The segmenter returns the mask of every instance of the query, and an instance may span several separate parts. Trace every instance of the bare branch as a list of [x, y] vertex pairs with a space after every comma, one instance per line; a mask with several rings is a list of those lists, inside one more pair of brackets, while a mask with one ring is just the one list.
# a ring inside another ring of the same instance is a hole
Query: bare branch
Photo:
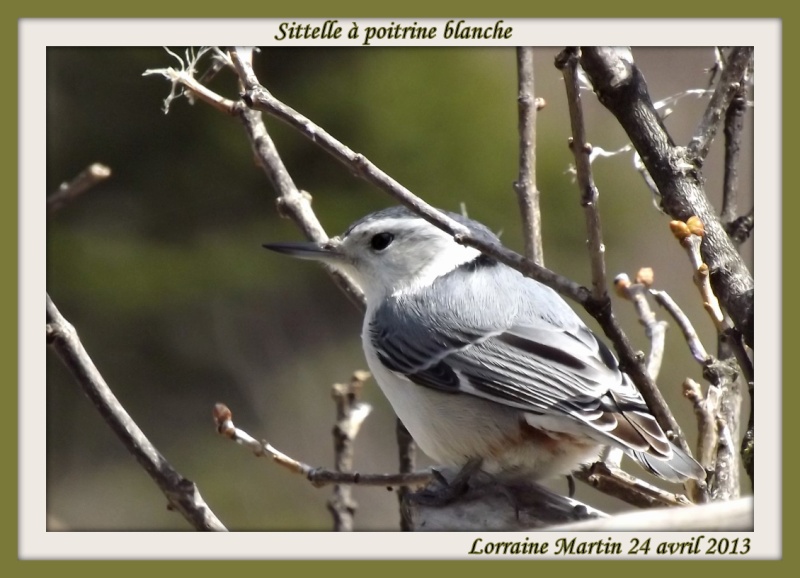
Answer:
[[664, 321], [658, 321], [647, 300], [647, 288], [653, 283], [653, 271], [649, 268], [642, 268], [637, 274], [635, 283], [631, 283], [627, 275], [623, 273], [617, 276], [614, 281], [615, 287], [619, 295], [633, 302], [640, 322], [644, 326], [646, 335], [651, 344], [651, 348], [647, 363], [647, 372], [651, 379], [656, 380], [660, 371], [665, 345], [665, 335], [668, 324]]
[[[416, 453], [416, 445], [411, 435], [399, 418], [396, 421], [396, 437], [398, 445], [399, 463], [399, 473], [404, 474], [413, 472], [415, 467]], [[413, 524], [408, 511], [404, 506], [407, 498], [411, 494], [411, 489], [407, 486], [399, 486], [397, 493], [401, 519], [400, 524], [401, 531], [413, 531]]]
[[579, 50], [575, 48], [567, 48], [556, 57], [556, 67], [563, 71], [572, 130], [572, 137], [570, 141], [570, 147], [575, 158], [578, 184], [581, 191], [581, 203], [585, 213], [592, 277], [593, 296], [598, 300], [607, 297], [606, 280], [606, 271], [604, 257], [605, 248], [602, 239], [602, 233], [598, 203], [599, 199], [599, 192], [593, 180], [590, 157], [592, 148], [587, 141], [582, 109], [578, 76]]
[[738, 468], [737, 456], [730, 430], [724, 418], [718, 417], [716, 421], [719, 441], [717, 448], [715, 475], [711, 493], [713, 501], [728, 501], [739, 497]]
[[693, 504], [684, 495], [664, 491], [641, 480], [621, 470], [609, 468], [604, 462], [597, 462], [589, 466], [577, 471], [573, 474], [576, 478], [604, 493], [615, 497], [639, 508], [648, 508], [670, 506], [689, 506]]
[[581, 63], [590, 78], [600, 102], [614, 114], [628, 135], [661, 193], [662, 207], [674, 219], [685, 221], [691, 216], [697, 215], [704, 223], [706, 232], [701, 249], [704, 260], [709, 266], [711, 282], [718, 297], [749, 345], [753, 347], [754, 329], [753, 278], [719, 221], [703, 190], [695, 167], [685, 149], [676, 146], [667, 132], [650, 98], [644, 78], [628, 52], [621, 52], [611, 47], [582, 47]]
[[70, 182], [62, 184], [56, 192], [50, 195], [47, 199], [47, 206], [48, 216], [51, 216], [77, 197], [106, 179], [111, 175], [111, 169], [100, 163], [94, 163], [81, 172], [77, 177]]
[[544, 103], [535, 97], [534, 86], [534, 52], [532, 47], [517, 47], [519, 127], [520, 141], [519, 175], [514, 184], [522, 219], [525, 248], [525, 256], [539, 265], [544, 266], [543, 248], [541, 234], [541, 216], [539, 202], [540, 193], [536, 184], [536, 122], [537, 112]]
[[746, 82], [746, 77], [752, 61], [754, 51], [753, 47], [734, 47], [731, 52], [720, 78], [719, 82], [694, 135], [688, 146], [687, 153], [697, 166], [702, 166], [704, 160], [707, 155], [721, 120], [739, 90]]
[[267, 442], [259, 441], [246, 432], [234, 426], [231, 411], [223, 404], [217, 404], [214, 408], [213, 414], [218, 433], [248, 448], [258, 457], [272, 457], [275, 462], [292, 472], [304, 476], [316, 487], [334, 484], [346, 484], [370, 486], [395, 487], [404, 485], [411, 486], [423, 485], [433, 479], [431, 471], [426, 471], [397, 474], [361, 474], [357, 472], [341, 472], [314, 467], [294, 459], [275, 448]]
[[46, 314], [47, 318], [47, 342], [55, 351], [105, 421], [165, 495], [171, 509], [178, 511], [195, 529], [203, 531], [228, 531], [204, 501], [196, 485], [176, 471], [165, 458], [151, 443], [116, 398], [84, 348], [74, 328], [60, 313], [47, 294]]
[[699, 384], [688, 377], [683, 384], [685, 397], [691, 401], [698, 421], [698, 428], [697, 457], [702, 466], [708, 470], [714, 468], [714, 453], [717, 446], [718, 436], [716, 420], [716, 415], [719, 409], [720, 390], [715, 386], [709, 386], [708, 395], [704, 397]]
[[[371, 406], [359, 400], [364, 383], [371, 375], [365, 371], [356, 371], [348, 384], [333, 384], [332, 389], [332, 395], [336, 405], [336, 423], [333, 430], [334, 440], [335, 469], [339, 472], [351, 472], [353, 468], [354, 440], [364, 419], [371, 413]], [[328, 508], [334, 516], [334, 531], [353, 531], [353, 519], [357, 504], [353, 498], [350, 486], [337, 484], [333, 490], [333, 494], [328, 501]]]
[[246, 87], [243, 99], [248, 106], [267, 113], [295, 128], [301, 134], [346, 166], [356, 175], [377, 186], [429, 222], [451, 235], [457, 243], [475, 248], [522, 273], [543, 283], [582, 304], [586, 304], [590, 297], [588, 290], [577, 283], [542, 267], [505, 247], [475, 235], [465, 226], [450, 218], [412, 193], [362, 155], [345, 146], [312, 121], [273, 97], [257, 80], [251, 66], [240, 57], [238, 48], [231, 53], [233, 61]]
[[461, 499], [442, 505], [431, 506], [415, 502], [413, 497], [406, 503], [413, 528], [428, 531], [524, 531], [533, 528], [546, 529], [550, 525], [606, 517], [606, 514], [574, 499], [562, 496], [534, 482], [520, 482], [516, 484], [499, 484], [486, 477], [472, 477], [465, 495]]
[[722, 209], [720, 213], [720, 219], [726, 230], [736, 218], [737, 212], [738, 179], [739, 154], [744, 121], [744, 116], [747, 109], [746, 88], [746, 83], [741, 83], [736, 90], [725, 115], [724, 133], [725, 139], [725, 152], [723, 186], [723, 196]]
[[208, 47], [200, 49], [196, 54], [191, 48], [187, 50], [184, 59], [167, 49], [167, 52], [179, 62], [179, 68], [172, 67], [156, 69], [147, 69], [142, 76], [162, 76], [171, 82], [172, 87], [170, 93], [164, 102], [164, 113], [168, 112], [172, 101], [181, 96], [186, 96], [192, 102], [196, 98], [210, 105], [223, 113], [230, 114], [234, 112], [236, 103], [208, 89], [201, 81], [196, 79], [197, 72], [196, 68], [199, 61], [205, 54], [212, 52], [216, 58], [212, 70], [218, 66], [220, 61], [225, 61], [225, 55], [215, 48]]
[[691, 322], [688, 317], [669, 295], [666, 291], [651, 289], [650, 292], [658, 303], [667, 310], [670, 315], [674, 318], [682, 332], [694, 359], [699, 363], [704, 364], [710, 357], [698, 336]]

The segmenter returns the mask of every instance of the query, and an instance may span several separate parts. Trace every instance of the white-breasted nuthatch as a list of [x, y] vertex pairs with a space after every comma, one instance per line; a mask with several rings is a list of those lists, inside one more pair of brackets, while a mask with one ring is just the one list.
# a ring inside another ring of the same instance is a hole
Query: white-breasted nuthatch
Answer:
[[[479, 459], [483, 470], [489, 473], [542, 479], [565, 474], [597, 459], [604, 446], [616, 446], [657, 476], [674, 482], [705, 478], [703, 467], [669, 441], [628, 376], [621, 371], [613, 354], [554, 290], [473, 249], [457, 243], [452, 237], [404, 207], [395, 207], [372, 213], [352, 224], [343, 235], [321, 243], [267, 243], [264, 247], [287, 255], [321, 261], [348, 273], [364, 291], [367, 306], [361, 339], [369, 368], [396, 413], [422, 451], [443, 466], [460, 467]], [[484, 225], [454, 213], [444, 212], [479, 236], [499, 244], [499, 239]]]

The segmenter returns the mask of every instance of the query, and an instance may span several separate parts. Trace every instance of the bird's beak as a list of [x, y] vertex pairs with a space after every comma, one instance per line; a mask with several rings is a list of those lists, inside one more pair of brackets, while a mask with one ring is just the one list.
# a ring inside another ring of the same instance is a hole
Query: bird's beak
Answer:
[[342, 259], [342, 254], [338, 249], [339, 244], [335, 238], [321, 243], [307, 242], [297, 242], [267, 243], [263, 244], [264, 248], [283, 254], [298, 258], [333, 263]]

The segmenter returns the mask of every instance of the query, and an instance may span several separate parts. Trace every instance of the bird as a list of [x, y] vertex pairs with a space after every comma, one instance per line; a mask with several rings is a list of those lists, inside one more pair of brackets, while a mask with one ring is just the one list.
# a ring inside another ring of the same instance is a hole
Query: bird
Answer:
[[[361, 339], [367, 363], [382, 392], [418, 446], [441, 467], [469, 469], [476, 467], [489, 475], [538, 481], [569, 474], [597, 460], [605, 447], [617, 447], [648, 471], [672, 483], [706, 479], [702, 466], [668, 439], [635, 386], [607, 347], [556, 291], [474, 248], [458, 243], [453, 237], [402, 205], [367, 214], [350, 225], [343, 234], [320, 243], [266, 243], [263, 247], [290, 256], [322, 262], [349, 275], [363, 291], [366, 303]], [[473, 236], [500, 245], [500, 238], [483, 224], [454, 212], [440, 211], [469, 229]]]

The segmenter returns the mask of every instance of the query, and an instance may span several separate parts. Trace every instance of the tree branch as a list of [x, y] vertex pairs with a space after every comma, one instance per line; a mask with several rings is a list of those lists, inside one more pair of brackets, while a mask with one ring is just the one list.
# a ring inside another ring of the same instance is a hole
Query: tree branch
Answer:
[[[411, 435], [405, 427], [401, 420], [397, 417], [396, 422], [396, 437], [398, 445], [399, 463], [399, 472], [402, 474], [407, 474], [414, 471], [416, 459], [416, 444]], [[401, 531], [412, 531], [414, 527], [407, 508], [404, 507], [407, 498], [411, 493], [411, 487], [403, 485], [399, 487], [397, 493], [401, 519], [400, 524]]]
[[51, 216], [77, 197], [106, 179], [111, 175], [111, 169], [100, 163], [94, 163], [81, 172], [77, 177], [70, 182], [62, 184], [56, 192], [50, 195], [47, 199], [47, 206], [48, 216]]
[[736, 219], [737, 211], [738, 183], [738, 169], [740, 153], [741, 136], [743, 129], [745, 113], [747, 109], [746, 87], [745, 83], [740, 83], [729, 105], [725, 115], [724, 133], [725, 139], [725, 150], [723, 186], [723, 199], [720, 219], [726, 230], [732, 222]]
[[751, 65], [754, 51], [753, 47], [734, 47], [731, 52], [716, 88], [706, 109], [694, 136], [688, 146], [687, 152], [691, 161], [697, 166], [701, 167], [710, 147], [722, 118], [727, 111], [731, 102], [739, 91], [746, 83], [746, 76]]
[[[354, 440], [363, 422], [371, 411], [371, 406], [359, 400], [364, 383], [371, 375], [365, 371], [356, 371], [348, 384], [333, 384], [332, 389], [332, 395], [336, 405], [336, 423], [333, 429], [334, 443], [335, 469], [339, 472], [351, 472], [353, 468]], [[351, 486], [336, 484], [333, 490], [333, 494], [328, 501], [328, 509], [333, 514], [335, 531], [353, 531], [353, 520], [357, 504], [352, 496]]]
[[520, 139], [519, 146], [519, 175], [514, 184], [522, 220], [525, 256], [539, 265], [544, 266], [543, 247], [541, 233], [541, 216], [539, 202], [540, 193], [536, 184], [536, 119], [538, 110], [544, 106], [543, 100], [535, 98], [534, 85], [534, 52], [532, 47], [517, 47], [519, 130]]
[[108, 425], [153, 480], [166, 497], [170, 508], [179, 512], [195, 529], [205, 531], [227, 531], [225, 527], [203, 500], [196, 485], [176, 471], [165, 458], [151, 443], [118, 401], [84, 348], [74, 328], [60, 313], [47, 294], [46, 314], [47, 318], [47, 342], [54, 350]]
[[693, 504], [684, 495], [664, 491], [641, 480], [621, 470], [609, 468], [604, 462], [597, 462], [577, 471], [572, 475], [605, 494], [613, 496], [625, 502], [640, 508], [648, 508], [670, 506], [689, 506]]
[[354, 151], [337, 140], [310, 120], [273, 97], [258, 81], [250, 66], [243, 61], [238, 48], [231, 53], [233, 61], [246, 87], [243, 99], [248, 106], [267, 113], [295, 128], [302, 135], [350, 169], [353, 173], [388, 193], [399, 202], [452, 236], [458, 243], [475, 248], [522, 273], [543, 283], [582, 304], [589, 302], [590, 294], [585, 287], [547, 269], [503, 246], [474, 235], [467, 227], [450, 218], [412, 193], [361, 154]]
[[577, 179], [581, 195], [581, 202], [585, 215], [592, 276], [592, 290], [594, 298], [599, 300], [607, 298], [606, 268], [604, 258], [605, 247], [602, 241], [602, 233], [598, 203], [599, 199], [599, 192], [593, 180], [590, 157], [592, 148], [586, 137], [577, 71], [579, 59], [579, 51], [575, 48], [567, 48], [556, 57], [555, 66], [562, 71], [564, 77], [572, 134], [569, 144], [575, 158]]
[[651, 268], [642, 268], [637, 274], [635, 282], [631, 283], [627, 275], [623, 273], [617, 276], [614, 281], [618, 294], [622, 297], [629, 300], [634, 304], [640, 323], [644, 326], [646, 335], [651, 345], [651, 349], [647, 359], [647, 372], [651, 379], [655, 381], [659, 375], [664, 353], [667, 322], [657, 320], [646, 298], [648, 287], [653, 283], [653, 272]]
[[296, 474], [302, 475], [316, 487], [334, 484], [347, 484], [369, 486], [396, 487], [404, 485], [411, 486], [423, 485], [433, 479], [433, 474], [429, 471], [394, 474], [363, 474], [356, 472], [342, 472], [311, 466], [297, 460], [281, 452], [265, 441], [258, 441], [245, 431], [238, 428], [233, 424], [231, 411], [223, 404], [216, 404], [213, 413], [215, 424], [219, 433], [235, 442], [248, 448], [258, 457], [272, 457], [275, 462]]
[[655, 109], [648, 93], [644, 77], [628, 54], [623, 54], [610, 47], [583, 47], [581, 63], [591, 80], [600, 102], [612, 112], [625, 130], [661, 194], [663, 208], [674, 219], [685, 221], [694, 214], [704, 222], [706, 233], [702, 247], [704, 261], [708, 264], [715, 293], [745, 338], [748, 345], [753, 348], [754, 331], [753, 278], [720, 223], [704, 192], [695, 167], [685, 149], [675, 146]]

